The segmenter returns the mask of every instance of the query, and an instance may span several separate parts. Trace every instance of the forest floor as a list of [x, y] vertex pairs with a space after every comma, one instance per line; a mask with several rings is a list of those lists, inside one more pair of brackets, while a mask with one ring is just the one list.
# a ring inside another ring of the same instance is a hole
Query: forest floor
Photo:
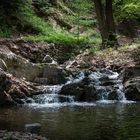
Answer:
[[77, 56], [72, 59], [74, 60], [68, 61], [66, 63], [67, 67], [72, 68], [87, 68], [93, 70], [97, 68], [108, 68], [115, 71], [119, 71], [118, 72], [127, 67], [135, 66], [140, 64], [140, 44], [131, 44], [133, 45], [129, 45], [118, 48], [118, 50], [114, 50], [113, 48], [108, 48], [104, 50], [95, 51], [91, 52], [88, 51], [78, 55]]
[[[63, 67], [65, 68], [69, 68], [76, 69], [74, 68], [85, 69], [89, 69], [93, 70], [97, 68], [108, 68], [115, 71], [119, 71], [126, 67], [130, 67], [132, 66], [139, 65], [140, 63], [140, 43], [133, 43], [130, 45], [123, 45], [116, 50], [113, 48], [108, 48], [103, 50], [99, 50], [99, 47], [91, 47], [85, 50], [84, 47], [83, 45], [82, 48], [81, 48], [76, 45], [66, 45], [58, 44], [48, 43], [44, 41], [38, 42], [34, 41], [14, 40], [1, 39], [0, 41], [0, 45], [9, 48], [9, 50], [18, 55], [34, 63], [42, 63], [43, 58], [47, 55], [51, 55], [49, 56], [56, 61]], [[84, 49], [83, 51], [79, 51], [83, 49]]]

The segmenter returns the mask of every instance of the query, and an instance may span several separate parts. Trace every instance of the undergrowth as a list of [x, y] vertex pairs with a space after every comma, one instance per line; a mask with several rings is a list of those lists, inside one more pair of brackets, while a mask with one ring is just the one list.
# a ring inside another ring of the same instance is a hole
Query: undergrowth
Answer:
[[[79, 24], [84, 26], [86, 25], [85, 31], [85, 35], [77, 34], [78, 30], [76, 28], [75, 32], [69, 32], [68, 30], [61, 28], [57, 28], [53, 27], [53, 25], [49, 23], [49, 21], [44, 19], [44, 18], [39, 16], [36, 12], [35, 8], [31, 0], [19, 1], [21, 0], [13, 0], [9, 1], [1, 0], [0, 3], [0, 37], [8, 37], [6, 38], [15, 37], [21, 37], [26, 40], [41, 41], [46, 41], [55, 43], [74, 44], [80, 44], [84, 45], [93, 44], [98, 45], [101, 41], [100, 37], [95, 33], [90, 33], [91, 28], [89, 29], [89, 26], [94, 24], [95, 21], [90, 20], [86, 19], [79, 19], [79, 17], [74, 17], [74, 15], [68, 17], [68, 18], [69, 22], [71, 20], [69, 18], [73, 18], [72, 20], [75, 20]], [[36, 1], [37, 5], [42, 8], [41, 9], [41, 13], [43, 13], [47, 15], [49, 11], [49, 7], [53, 8], [52, 7], [51, 5], [47, 5], [49, 1], [45, 1], [41, 0], [43, 1]], [[63, 13], [70, 11], [68, 10], [70, 9], [66, 9], [66, 5], [65, 7], [65, 12]], [[64, 13], [64, 18], [65, 18], [65, 14]], [[89, 31], [89, 35], [87, 32]]]

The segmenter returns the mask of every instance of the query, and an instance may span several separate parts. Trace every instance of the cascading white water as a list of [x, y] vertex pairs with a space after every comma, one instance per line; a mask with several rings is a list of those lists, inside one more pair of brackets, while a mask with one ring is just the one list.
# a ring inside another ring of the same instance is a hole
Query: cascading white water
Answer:
[[68, 77], [68, 81], [65, 83], [67, 84], [80, 82], [83, 78], [84, 80], [85, 75], [84, 72], [81, 72], [74, 77], [70, 76]]
[[[99, 70], [101, 71], [94, 72], [88, 76], [96, 81], [96, 88], [98, 92], [99, 100], [103, 101], [106, 100], [110, 100], [109, 97], [112, 93], [112, 90], [116, 90], [115, 91], [117, 95], [116, 100], [123, 101], [125, 101], [126, 100], [125, 95], [123, 91], [123, 86], [122, 81], [118, 79], [119, 74], [117, 72], [113, 72], [110, 70], [104, 69]], [[111, 87], [111, 85], [109, 86], [103, 86], [102, 83], [104, 80], [100, 80], [102, 79], [104, 78], [105, 79], [106, 77], [107, 81], [114, 83]]]
[[[118, 101], [124, 101], [126, 100], [125, 96], [123, 92], [123, 86], [121, 80], [118, 80], [118, 73], [105, 69], [101, 69], [101, 70], [89, 73], [88, 76], [90, 79], [94, 80], [94, 84], [96, 88], [98, 95], [98, 101], [103, 102], [103, 101], [107, 102], [110, 101], [115, 98]], [[34, 102], [31, 104], [36, 106], [37, 105], [42, 106], [40, 105], [47, 106], [52, 106], [77, 105], [94, 105], [95, 102], [91, 103], [80, 103], [75, 101], [73, 96], [59, 95], [58, 93], [64, 85], [54, 85], [56, 86], [42, 86], [40, 87], [42, 90], [44, 94], [35, 96], [34, 98]], [[71, 83], [77, 83], [83, 80], [87, 75], [85, 76], [85, 71], [81, 72], [74, 77], [70, 76], [68, 79], [67, 83], [65, 85], [67, 84], [67, 85]], [[102, 85], [107, 78], [107, 82], [111, 82], [114, 84], [112, 85]], [[114, 91], [115, 93], [114, 97], [112, 97], [112, 92]]]
[[43, 94], [34, 96], [33, 99], [34, 101], [29, 105], [35, 106], [50, 107], [55, 107], [60, 106], [65, 103], [69, 103], [74, 102], [74, 97], [70, 96], [58, 95], [57, 93], [61, 90], [62, 86], [63, 85], [56, 85], [52, 86], [42, 86], [41, 85], [40, 90], [42, 89]]

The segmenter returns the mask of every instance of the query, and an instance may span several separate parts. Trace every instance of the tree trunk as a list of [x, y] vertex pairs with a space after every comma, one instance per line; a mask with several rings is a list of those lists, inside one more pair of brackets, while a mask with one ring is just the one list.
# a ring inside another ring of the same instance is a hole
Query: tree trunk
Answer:
[[108, 39], [108, 33], [107, 28], [106, 21], [104, 13], [104, 8], [102, 4], [102, 1], [100, 0], [94, 0], [95, 8], [98, 22], [99, 26], [100, 34], [101, 32], [102, 42], [102, 47], [105, 48], [107, 39]]
[[108, 28], [107, 26], [108, 30], [108, 41], [107, 45], [111, 46], [112, 48], [113, 46], [116, 47], [118, 46], [118, 42], [117, 39], [115, 26], [113, 14], [112, 1], [113, 0], [106, 0], [106, 6], [105, 11], [106, 17], [106, 21]]
[[105, 0], [105, 3], [102, 2], [102, 0], [94, 0], [95, 8], [98, 22], [99, 26], [100, 34], [101, 32], [102, 42], [102, 48], [105, 48], [107, 46], [111, 46], [111, 47], [115, 45], [116, 46], [118, 45], [116, 36], [116, 32], [115, 27], [113, 15], [112, 4], [112, 0]]

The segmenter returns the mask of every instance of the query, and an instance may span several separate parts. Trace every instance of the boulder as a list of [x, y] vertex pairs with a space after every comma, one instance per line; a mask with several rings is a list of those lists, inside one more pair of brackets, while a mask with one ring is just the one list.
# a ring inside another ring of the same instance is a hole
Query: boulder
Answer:
[[80, 79], [75, 79], [70, 81], [72, 82], [69, 84], [64, 85], [59, 93], [59, 94], [63, 95], [67, 95], [74, 96], [76, 101], [90, 101], [88, 102], [99, 100], [122, 100], [124, 96], [122, 89], [122, 84], [121, 80], [118, 80], [117, 76], [119, 76], [115, 73], [102, 69], [103, 70], [93, 71], [95, 72], [88, 71], [84, 71], [84, 73], [74, 77], [78, 77]]
[[123, 72], [123, 79], [124, 85], [125, 95], [128, 100], [139, 101], [140, 101], [140, 67], [138, 64], [138, 66], [126, 68]]
[[0, 106], [7, 106], [12, 105], [21, 104], [23, 103], [22, 99], [25, 98], [29, 97], [27, 96], [33, 96], [31, 95], [36, 94], [37, 88], [33, 85], [30, 83], [23, 80], [19, 79], [15, 77], [14, 77], [8, 73], [6, 73], [2, 70], [0, 68]]
[[140, 77], [136, 77], [138, 78], [131, 78], [125, 82], [124, 86], [125, 90], [125, 95], [128, 100], [139, 101], [140, 101]]
[[88, 79], [83, 79], [83, 80], [77, 83], [73, 83], [63, 86], [60, 92], [58, 93], [61, 95], [67, 95], [74, 96], [76, 101], [93, 101], [97, 100], [98, 96], [97, 95], [96, 89], [93, 84], [89, 84], [91, 83], [86, 80]]
[[34, 64], [30, 62], [26, 59], [20, 56], [15, 54], [9, 50], [9, 49], [5, 47], [7, 46], [0, 46], [1, 47], [0, 50], [0, 68], [1, 68], [12, 74], [16, 77], [21, 78], [26, 78], [26, 80], [31, 81], [33, 81], [34, 80], [36, 76], [40, 75], [41, 70], [42, 66], [41, 68], [38, 64]]
[[118, 93], [115, 89], [113, 90], [109, 93], [108, 98], [110, 100], [120, 100], [118, 94]]
[[[1, 46], [0, 51], [0, 68], [7, 71], [7, 72], [12, 74], [14, 76], [18, 78], [26, 79], [27, 81], [40, 83], [43, 84], [43, 83], [48, 84], [55, 84], [64, 83], [65, 80], [64, 75], [65, 77], [64, 71], [62, 68], [58, 67], [58, 65], [57, 64], [47, 63], [33, 63], [22, 57], [18, 55], [17, 55], [9, 50], [8, 47], [6, 50], [6, 46]], [[49, 57], [47, 54], [46, 59]], [[46, 82], [47, 81], [49, 82]]]
[[50, 84], [54, 85], [59, 84], [64, 84], [66, 81], [67, 72], [63, 69], [62, 68], [57, 66], [58, 65], [54, 65], [44, 68], [42, 77], [45, 79], [46, 77], [47, 79], [47, 83], [46, 82], [45, 80], [45, 84], [48, 84], [50, 85]]
[[41, 124], [37, 123], [32, 123], [34, 124], [26, 124], [25, 127], [25, 132], [36, 133], [36, 134], [39, 133], [39, 132], [41, 128]]
[[128, 67], [123, 70], [120, 74], [120, 78], [124, 81], [122, 82], [125, 82], [131, 78], [136, 78], [140, 76], [140, 65], [137, 65], [133, 67]]

